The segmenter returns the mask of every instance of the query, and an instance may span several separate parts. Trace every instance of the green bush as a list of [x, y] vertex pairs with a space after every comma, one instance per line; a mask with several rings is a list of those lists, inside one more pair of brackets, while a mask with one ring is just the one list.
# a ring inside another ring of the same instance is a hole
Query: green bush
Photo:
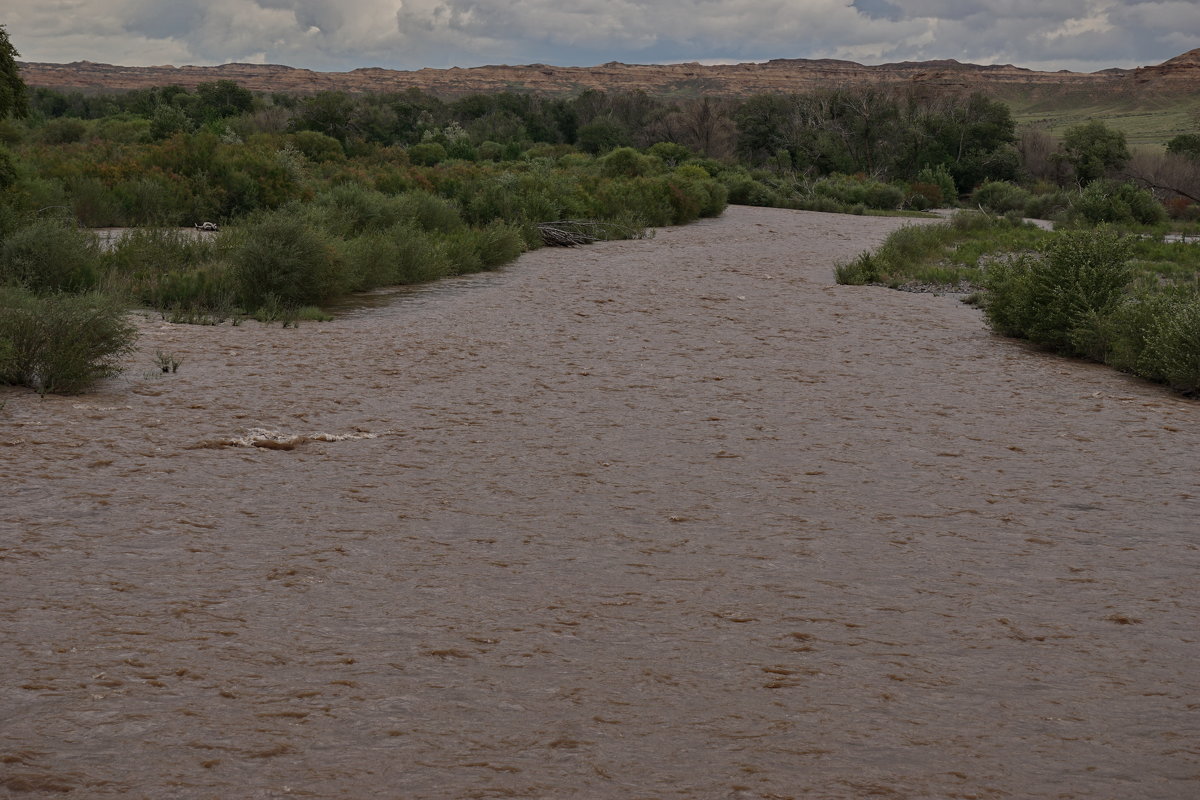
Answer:
[[678, 168], [666, 178], [666, 186], [673, 211], [672, 224], [685, 224], [701, 217], [711, 217], [719, 215], [727, 205], [728, 192], [723, 185], [710, 177], [702, 167], [686, 165]]
[[779, 195], [767, 185], [755, 179], [748, 174], [731, 170], [723, 174], [720, 179], [727, 189], [727, 199], [730, 204], [766, 207], [777, 206], [781, 203]]
[[150, 276], [137, 284], [134, 289], [134, 297], [159, 311], [183, 312], [200, 315], [205, 318], [219, 318], [232, 314], [237, 306], [238, 288], [231, 265], [219, 258], [183, 269], [170, 269]]
[[397, 199], [400, 218], [428, 232], [450, 233], [461, 229], [464, 225], [456, 203], [424, 191], [417, 190], [399, 195]]
[[35, 292], [72, 291], [84, 291], [96, 285], [100, 249], [94, 236], [69, 224], [54, 219], [43, 219], [12, 232], [0, 246], [0, 283], [18, 283]]
[[184, 222], [185, 210], [188, 202], [181, 195], [180, 187], [159, 176], [144, 176], [117, 183], [111, 191], [120, 204], [123, 217], [127, 224], [140, 225], [178, 225]]
[[611, 151], [598, 160], [600, 172], [603, 176], [611, 178], [629, 178], [647, 175], [653, 172], [653, 159], [647, 158], [631, 147], [621, 147]]
[[456, 232], [442, 235], [435, 240], [434, 249], [439, 252], [449, 266], [451, 275], [461, 275], [475, 273], [485, 269], [480, 254], [476, 231], [469, 229], [464, 229]]
[[16, 161], [12, 154], [0, 143], [0, 191], [6, 192], [17, 181]]
[[383, 231], [411, 217], [410, 203], [399, 196], [390, 196], [380, 191], [355, 183], [343, 183], [332, 187], [318, 195], [313, 204], [304, 209], [304, 215], [311, 225], [323, 228], [337, 237], [351, 238], [368, 231]]
[[1149, 378], [1164, 381], [1176, 389], [1193, 394], [1200, 393], [1200, 293], [1192, 292], [1170, 296], [1159, 304], [1158, 311], [1145, 329], [1144, 348], [1137, 361], [1138, 372]]
[[[228, 278], [227, 264], [212, 265], [218, 258], [217, 243], [208, 235], [199, 238], [191, 232], [173, 228], [147, 227], [130, 229], [101, 257], [109, 286], [122, 286], [129, 296], [154, 308], [203, 308], [214, 312], [218, 305], [231, 305], [233, 301], [232, 283]], [[202, 273], [192, 277], [193, 270]]]
[[882, 275], [882, 266], [879, 259], [869, 251], [864, 251], [852, 261], [835, 265], [835, 279], [838, 284], [847, 285], [863, 285], [880, 282]]
[[1166, 210], [1148, 190], [1141, 189], [1131, 183], [1106, 180], [1096, 180], [1089, 184], [1074, 200], [1073, 211], [1084, 220], [1093, 225], [1105, 223], [1134, 223], [1152, 225], [1166, 220]]
[[322, 163], [330, 161], [345, 161], [345, 151], [340, 141], [317, 131], [306, 130], [297, 132], [291, 135], [291, 141], [295, 148], [313, 163]]
[[[516, 222], [526, 218], [522, 195], [517, 192], [516, 181], [508, 179], [515, 176], [500, 176], [495, 179], [476, 182], [470, 188], [464, 201], [463, 218], [473, 224], [485, 224], [495, 220], [500, 220]], [[546, 219], [540, 219], [536, 221], [549, 221]]]
[[19, 287], [0, 287], [0, 383], [28, 386], [42, 393], [79, 393], [87, 390], [98, 380], [118, 372], [120, 358], [132, 350], [137, 331], [128, 321], [124, 308], [110, 297], [99, 293], [39, 295]]
[[811, 187], [812, 194], [829, 198], [845, 207], [849, 207], [858, 206], [880, 210], [892, 210], [898, 208], [905, 199], [905, 192], [898, 187], [866, 177], [857, 177], [834, 174], [815, 181]]
[[160, 104], [155, 109], [149, 121], [149, 136], [156, 141], [166, 139], [178, 133], [189, 133], [193, 128], [192, 121], [182, 109], [172, 105]]
[[433, 166], [446, 160], [448, 155], [445, 147], [435, 142], [427, 142], [411, 146], [408, 150], [408, 156], [412, 164], [420, 166]]
[[994, 264], [984, 276], [988, 293], [985, 310], [989, 323], [1002, 334], [1026, 338], [1039, 345], [1065, 354], [1086, 355], [1085, 348], [1080, 347], [1081, 331], [1095, 327], [1095, 320], [1116, 311], [1132, 279], [1134, 270], [1129, 261], [1130, 242], [1111, 231], [1073, 231], [1055, 235], [1036, 257], [1027, 255]]
[[647, 154], [659, 159], [668, 168], [676, 167], [690, 160], [693, 156], [690, 150], [683, 145], [672, 142], [659, 142], [654, 144], [647, 150]]
[[87, 177], [79, 177], [69, 182], [67, 188], [72, 197], [72, 209], [78, 222], [87, 227], [103, 227], [122, 226], [127, 222], [119, 201], [111, 189], [98, 179]]
[[898, 187], [880, 182], [872, 182], [867, 188], [863, 204], [872, 209], [885, 210], [898, 209], [905, 199], [905, 192]]
[[672, 224], [676, 214], [664, 181], [660, 178], [643, 178], [614, 179], [603, 182], [597, 187], [594, 197], [594, 213], [587, 215], [605, 219], [611, 219], [631, 214], [642, 220], [647, 226], [660, 227]]
[[1023, 215], [1028, 218], [1046, 220], [1057, 219], [1070, 209], [1072, 197], [1068, 193], [1061, 191], [1053, 191], [1040, 194], [1032, 194], [1022, 211]]
[[445, 252], [436, 246], [432, 236], [417, 228], [407, 225], [399, 225], [387, 232], [396, 245], [393, 279], [396, 284], [414, 284], [438, 279], [451, 274], [452, 269]]
[[334, 250], [321, 230], [312, 227], [289, 209], [263, 214], [236, 231], [230, 259], [240, 299], [246, 309], [253, 309], [274, 298], [285, 307], [318, 305], [337, 294], [346, 280]]
[[46, 121], [38, 132], [38, 137], [43, 143], [52, 145], [76, 143], [83, 139], [87, 131], [87, 125], [83, 120], [67, 117], [61, 117]]
[[516, 259], [525, 249], [525, 243], [520, 228], [514, 225], [497, 222], [475, 232], [476, 248], [484, 269], [493, 269]]
[[971, 203], [992, 213], [1003, 214], [1012, 211], [1023, 211], [1032, 198], [1031, 194], [1026, 190], [1015, 184], [1005, 181], [985, 181], [971, 194]]
[[484, 141], [476, 148], [476, 152], [478, 160], [495, 162], [500, 161], [503, 156], [504, 150], [502, 145], [493, 141]]
[[914, 183], [934, 186], [938, 188], [939, 199], [935, 200], [930, 196], [930, 201], [953, 206], [957, 204], [958, 194], [954, 179], [944, 164], [940, 163], [935, 166], [926, 166], [917, 173]]
[[388, 284], [402, 282], [396, 279], [396, 267], [401, 257], [399, 244], [392, 232], [373, 232], [342, 242], [338, 245], [340, 256], [346, 272], [345, 288], [350, 291], [363, 291]]

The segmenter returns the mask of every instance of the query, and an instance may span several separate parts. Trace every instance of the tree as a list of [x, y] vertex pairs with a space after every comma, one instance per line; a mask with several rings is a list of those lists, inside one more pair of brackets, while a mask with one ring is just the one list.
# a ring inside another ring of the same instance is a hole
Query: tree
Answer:
[[577, 134], [577, 145], [586, 152], [594, 154], [604, 153], [617, 147], [630, 145], [630, 137], [627, 129], [614, 119], [602, 117], [579, 127]]
[[201, 121], [208, 121], [222, 119], [251, 111], [253, 107], [253, 93], [231, 80], [224, 79], [213, 82], [201, 83], [196, 87], [197, 104], [196, 112]]
[[1185, 156], [1194, 160], [1200, 160], [1200, 133], [1179, 134], [1166, 143], [1166, 148], [1167, 152], [1178, 155]]
[[19, 54], [11, 44], [5, 26], [0, 23], [0, 119], [12, 115], [20, 117], [28, 112], [28, 101], [26, 87], [20, 76], [16, 61]]
[[1128, 175], [1144, 186], [1156, 192], [1159, 196], [1168, 198], [1178, 196], [1194, 203], [1200, 203], [1200, 159], [1176, 152], [1166, 153], [1140, 153], [1130, 160], [1127, 170]]
[[303, 101], [299, 115], [292, 121], [297, 130], [314, 130], [334, 138], [345, 144], [352, 131], [351, 120], [355, 107], [354, 101], [345, 93], [334, 91], [323, 91]]
[[705, 96], [701, 98], [684, 102], [678, 108], [651, 124], [650, 131], [657, 139], [678, 143], [707, 157], [721, 159], [732, 157], [737, 132], [729, 103]]
[[792, 121], [796, 96], [787, 97], [775, 94], [759, 94], [743, 102], [735, 116], [737, 127], [737, 150], [742, 157], [755, 164], [761, 163], [788, 145], [784, 131]]
[[1098, 119], [1067, 129], [1064, 134], [1062, 144], [1063, 157], [1074, 169], [1077, 182], [1082, 186], [1105, 176], [1107, 172], [1121, 169], [1131, 158], [1124, 132], [1111, 129]]

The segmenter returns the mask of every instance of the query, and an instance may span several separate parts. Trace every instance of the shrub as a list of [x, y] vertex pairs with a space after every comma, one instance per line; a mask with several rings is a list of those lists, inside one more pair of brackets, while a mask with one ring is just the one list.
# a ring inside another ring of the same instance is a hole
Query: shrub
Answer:
[[424, 231], [446, 233], [456, 231], [464, 226], [457, 206], [454, 202], [423, 191], [418, 190], [399, 195], [397, 199], [400, 218], [414, 224]]
[[514, 225], [496, 222], [476, 232], [476, 248], [484, 269], [492, 269], [515, 260], [525, 249], [524, 239], [519, 227]]
[[601, 174], [606, 177], [613, 178], [631, 178], [650, 174], [653, 170], [650, 160], [631, 147], [619, 147], [600, 158], [598, 162]]
[[451, 275], [459, 275], [475, 273], [481, 271], [484, 267], [479, 251], [476, 230], [465, 229], [452, 233], [443, 235], [436, 240], [434, 247], [442, 256], [448, 264]]
[[79, 142], [85, 135], [87, 131], [87, 124], [80, 119], [67, 117], [62, 117], [47, 121], [38, 132], [38, 137], [43, 143], [55, 145]]
[[500, 161], [503, 156], [504, 150], [502, 145], [493, 141], [484, 141], [476, 148], [477, 158], [482, 161]]
[[336, 294], [344, 280], [334, 251], [321, 231], [308, 225], [288, 209], [262, 215], [236, 232], [236, 242], [231, 251], [230, 257], [239, 298], [247, 309], [254, 308], [273, 298], [286, 307], [320, 304]]
[[322, 227], [336, 236], [350, 238], [368, 231], [382, 231], [410, 217], [409, 204], [399, 197], [394, 197], [356, 183], [342, 183], [320, 194], [311, 208], [305, 208], [305, 216], [312, 225]]
[[395, 277], [396, 265], [400, 259], [400, 246], [395, 237], [387, 232], [373, 232], [340, 243], [339, 248], [346, 275], [344, 286], [351, 291], [362, 291], [396, 282]]
[[408, 150], [408, 156], [412, 164], [420, 166], [433, 166], [447, 159], [447, 149], [437, 142], [426, 142], [411, 146]]
[[467, 193], [464, 203], [463, 217], [472, 224], [484, 224], [494, 220], [517, 221], [524, 219], [525, 215], [521, 197], [516, 190], [515, 181], [509, 179], [516, 176], [501, 176], [493, 180], [487, 180], [474, 184]]
[[434, 280], [451, 274], [451, 266], [444, 251], [436, 247], [432, 237], [419, 229], [408, 225], [398, 225], [387, 232], [396, 245], [392, 280], [398, 284], [411, 284]]
[[1045, 193], [1031, 195], [1023, 210], [1024, 217], [1046, 220], [1055, 219], [1071, 208], [1071, 197], [1068, 193], [1060, 191], [1053, 191]]
[[658, 142], [649, 147], [646, 153], [661, 160], [665, 166], [672, 168], [682, 164], [692, 158], [692, 154], [688, 148], [680, 144], [672, 142]]
[[144, 176], [124, 181], [113, 187], [113, 194], [121, 205], [124, 218], [128, 224], [145, 225], [178, 225], [184, 221], [184, 210], [187, 201], [181, 196], [180, 187], [173, 185], [160, 176]]
[[99, 250], [96, 239], [89, 233], [57, 220], [43, 219], [19, 229], [9, 235], [0, 247], [0, 283], [9, 282], [18, 283], [35, 292], [82, 291], [92, 287], [96, 284]]
[[345, 161], [345, 151], [340, 141], [317, 131], [304, 130], [292, 134], [291, 141], [295, 148], [313, 163], [321, 163], [331, 161]]
[[1200, 205], [1185, 197], [1179, 196], [1167, 198], [1164, 204], [1169, 217], [1174, 220], [1189, 221], [1195, 221], [1200, 218]]
[[711, 178], [702, 167], [686, 165], [676, 169], [666, 180], [665, 184], [673, 211], [672, 224], [685, 224], [701, 217], [713, 217], [718, 215], [726, 208], [728, 193], [722, 184]]
[[1159, 304], [1159, 313], [1155, 314], [1145, 332], [1145, 346], [1137, 362], [1138, 371], [1146, 377], [1164, 381], [1176, 389], [1193, 394], [1200, 392], [1200, 294], [1194, 292], [1170, 297]]
[[1131, 183], [1106, 180], [1097, 180], [1089, 184], [1076, 198], [1073, 205], [1073, 210], [1087, 222], [1093, 225], [1105, 223], [1137, 223], [1151, 225], [1164, 221], [1166, 217], [1166, 210], [1148, 190], [1141, 189]]
[[905, 198], [903, 189], [869, 178], [834, 174], [816, 181], [811, 188], [814, 194], [832, 199], [845, 206], [859, 205], [880, 210], [889, 210], [898, 208]]
[[579, 127], [576, 134], [576, 141], [580, 149], [587, 153], [596, 154], [605, 152], [628, 144], [630, 138], [628, 130], [622, 124], [611, 118], [602, 117]]
[[909, 196], [904, 203], [907, 207], [917, 210], [925, 210], [942, 204], [942, 190], [936, 184], [917, 182], [913, 182], [908, 185]]
[[160, 104], [155, 109], [151, 116], [149, 123], [149, 136], [156, 140], [166, 139], [178, 133], [187, 133], [191, 131], [193, 126], [191, 120], [182, 109], [172, 105]]
[[16, 163], [11, 153], [2, 145], [0, 145], [0, 191], [6, 191], [17, 181]]
[[109, 188], [96, 178], [80, 177], [69, 182], [68, 190], [72, 196], [72, 210], [79, 223], [88, 227], [107, 227], [124, 225], [126, 221], [119, 200]]
[[925, 185], [932, 185], [938, 188], [938, 199], [934, 200], [930, 194], [929, 198], [932, 203], [943, 203], [955, 206], [958, 195], [954, 179], [944, 164], [940, 163], [933, 167], [926, 166], [917, 173], [915, 183]]
[[1095, 326], [1095, 319], [1115, 311], [1132, 279], [1133, 269], [1128, 259], [1130, 242], [1113, 232], [1072, 231], [1057, 235], [1044, 247], [1040, 256], [1023, 256], [994, 264], [985, 275], [985, 285], [989, 292], [985, 308], [989, 323], [1001, 333], [1027, 338], [1039, 345], [1062, 353], [1084, 355], [1079, 346], [1082, 329]]
[[206, 235], [202, 239], [190, 232], [174, 228], [151, 227], [129, 229], [101, 258], [104, 266], [124, 276], [139, 280], [174, 269], [192, 268], [213, 258], [216, 251], [215, 242]]
[[863, 285], [880, 282], [881, 276], [881, 266], [878, 259], [869, 251], [864, 251], [853, 261], [835, 265], [835, 279], [838, 284], [849, 285]]
[[631, 214], [642, 220], [645, 225], [657, 227], [671, 225], [677, 214], [662, 178], [633, 178], [629, 179], [615, 179], [604, 182], [597, 189], [594, 196], [594, 213], [590, 215], [605, 219], [611, 219]]
[[1023, 211], [1026, 206], [1032, 198], [1031, 194], [1024, 189], [1012, 183], [1004, 181], [985, 181], [972, 193], [971, 200], [973, 204], [993, 213], [1004, 214], [1013, 211]]
[[905, 195], [903, 190], [895, 186], [880, 182], [871, 182], [867, 187], [863, 204], [872, 209], [889, 210], [898, 208], [904, 201]]
[[161, 311], [185, 312], [191, 315], [198, 315], [206, 320], [222, 317], [232, 313], [237, 303], [238, 287], [229, 263], [218, 258], [186, 269], [170, 269], [151, 276], [135, 286], [134, 293], [138, 300]]
[[87, 391], [97, 380], [119, 372], [119, 359], [132, 350], [137, 330], [127, 320], [124, 309], [110, 297], [98, 293], [39, 295], [17, 287], [0, 287], [0, 382], [28, 386], [42, 393], [76, 393]]
[[777, 193], [765, 184], [742, 172], [729, 171], [723, 174], [720, 179], [727, 189], [727, 198], [729, 203], [741, 205], [770, 207], [779, 205], [781, 201]]

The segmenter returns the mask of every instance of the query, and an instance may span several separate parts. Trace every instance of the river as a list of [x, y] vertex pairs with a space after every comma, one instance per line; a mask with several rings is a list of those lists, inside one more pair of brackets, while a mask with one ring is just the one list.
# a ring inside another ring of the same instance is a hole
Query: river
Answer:
[[[989, 333], [978, 311], [948, 297], [834, 285], [831, 265], [876, 244], [906, 220], [731, 207], [722, 218], [658, 232], [655, 239], [530, 252], [503, 271], [381, 297], [326, 323], [200, 327], [140, 317], [141, 340], [124, 373], [86, 396], [0, 395], [0, 796], [106, 798], [1193, 798], [1200, 795], [1200, 470], [1200, 404], [1096, 365], [1052, 357]], [[155, 367], [159, 350], [181, 360], [175, 375]]]

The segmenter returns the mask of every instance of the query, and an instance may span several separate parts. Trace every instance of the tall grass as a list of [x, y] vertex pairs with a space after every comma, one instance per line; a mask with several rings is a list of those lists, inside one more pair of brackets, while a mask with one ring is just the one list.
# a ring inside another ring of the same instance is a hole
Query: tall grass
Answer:
[[856, 285], [881, 284], [896, 287], [907, 283], [962, 284], [981, 284], [985, 263], [998, 252], [1017, 252], [1034, 247], [1046, 234], [1035, 227], [1005, 218], [970, 212], [959, 212], [949, 222], [906, 226], [892, 233], [876, 251], [863, 253], [852, 261], [835, 266], [835, 276], [839, 283]]

